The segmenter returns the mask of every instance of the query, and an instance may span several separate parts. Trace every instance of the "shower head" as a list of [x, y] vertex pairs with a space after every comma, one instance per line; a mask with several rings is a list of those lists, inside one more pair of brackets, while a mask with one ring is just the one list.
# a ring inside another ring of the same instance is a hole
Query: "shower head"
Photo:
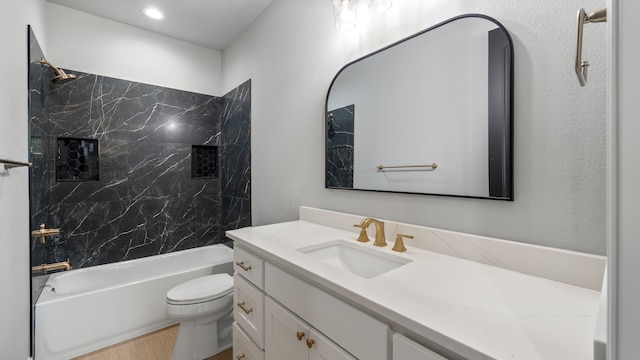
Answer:
[[41, 64], [50, 66], [56, 76], [52, 79], [52, 82], [56, 83], [61, 82], [65, 82], [71, 80], [76, 79], [76, 75], [72, 74], [68, 74], [66, 73], [62, 70], [56, 67], [52, 64], [43, 58], [41, 58], [40, 62]]

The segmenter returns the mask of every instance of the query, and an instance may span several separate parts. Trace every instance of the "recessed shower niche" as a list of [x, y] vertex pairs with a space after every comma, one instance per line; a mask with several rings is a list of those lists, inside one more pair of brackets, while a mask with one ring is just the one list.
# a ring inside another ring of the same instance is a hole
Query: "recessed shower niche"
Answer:
[[56, 177], [57, 181], [73, 181], [77, 182], [84, 181], [97, 181], [100, 179], [99, 174], [99, 162], [98, 139], [57, 138], [56, 147]]
[[200, 178], [218, 178], [218, 146], [201, 146], [193, 145], [191, 159], [192, 159], [191, 168], [191, 175], [193, 179]]

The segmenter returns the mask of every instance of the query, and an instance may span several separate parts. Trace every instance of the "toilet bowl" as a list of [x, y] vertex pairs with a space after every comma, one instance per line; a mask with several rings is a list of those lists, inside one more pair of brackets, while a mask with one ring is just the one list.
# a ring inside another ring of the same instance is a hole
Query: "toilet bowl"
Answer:
[[166, 297], [166, 312], [167, 316], [180, 322], [178, 333], [171, 360], [179, 360], [194, 359], [201, 360], [219, 353], [231, 347], [232, 339], [232, 328], [233, 278], [226, 273], [210, 275], [194, 279], [181, 284], [169, 290]]

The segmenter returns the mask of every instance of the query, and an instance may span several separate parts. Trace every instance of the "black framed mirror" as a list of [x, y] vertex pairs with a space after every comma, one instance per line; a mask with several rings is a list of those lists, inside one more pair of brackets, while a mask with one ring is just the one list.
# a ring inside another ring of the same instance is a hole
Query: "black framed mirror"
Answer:
[[496, 19], [480, 14], [468, 14], [452, 18], [345, 65], [332, 80], [326, 99], [325, 133], [326, 137], [326, 188], [393, 192], [507, 200], [513, 200], [513, 45], [509, 33]]

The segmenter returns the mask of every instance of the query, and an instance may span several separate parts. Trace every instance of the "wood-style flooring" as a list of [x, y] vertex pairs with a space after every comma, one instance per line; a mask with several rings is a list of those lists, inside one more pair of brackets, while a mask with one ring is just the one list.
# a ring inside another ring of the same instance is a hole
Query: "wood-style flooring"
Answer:
[[[170, 360], [178, 331], [179, 325], [178, 324], [117, 344], [113, 345], [73, 359], [74, 360]], [[230, 349], [222, 353], [205, 360], [232, 360], [232, 350]]]

